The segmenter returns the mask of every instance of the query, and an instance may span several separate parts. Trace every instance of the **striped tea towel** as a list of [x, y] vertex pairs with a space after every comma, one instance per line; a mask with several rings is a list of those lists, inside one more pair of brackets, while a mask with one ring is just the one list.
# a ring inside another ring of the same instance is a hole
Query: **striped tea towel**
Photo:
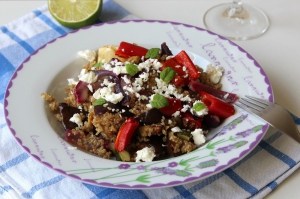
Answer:
[[[3, 101], [6, 87], [12, 75], [18, 66], [31, 54], [41, 46], [54, 39], [71, 31], [71, 30], [58, 24], [51, 16], [46, 5], [4, 26], [0, 26], [0, 152], [0, 198], [11, 199], [25, 198], [46, 199], [86, 199], [109, 198], [115, 199], [132, 198], [136, 199], [141, 198], [201, 198], [205, 199], [210, 198], [228, 198], [232, 199], [251, 198], [262, 198], [274, 189], [281, 182], [299, 167], [300, 153], [300, 145], [286, 135], [271, 129], [255, 149], [242, 160], [233, 166], [217, 174], [203, 180], [183, 185], [167, 188], [143, 190], [125, 190], [100, 187], [88, 184], [63, 176], [39, 163], [25, 152], [17, 143], [8, 128], [5, 122], [3, 110]], [[135, 19], [136, 17], [132, 15], [111, 0], [105, 0], [102, 13], [99, 22], [103, 22], [122, 19]], [[294, 117], [296, 123], [300, 126], [300, 118]]]

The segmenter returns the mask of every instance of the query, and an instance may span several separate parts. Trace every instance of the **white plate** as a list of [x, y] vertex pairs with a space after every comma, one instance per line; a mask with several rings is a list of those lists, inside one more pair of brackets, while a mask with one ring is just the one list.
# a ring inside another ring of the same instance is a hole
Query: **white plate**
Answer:
[[60, 133], [64, 132], [61, 125], [53, 118], [40, 94], [45, 91], [56, 97], [58, 101], [63, 101], [64, 89], [67, 84], [67, 78], [76, 77], [85, 61], [77, 56], [78, 50], [93, 49], [109, 44], [118, 45], [121, 41], [134, 42], [147, 48], [158, 47], [164, 41], [175, 52], [182, 49], [186, 50], [197, 64], [205, 68], [208, 63], [224, 67], [225, 75], [222, 80], [223, 90], [243, 96], [246, 94], [274, 101], [271, 86], [263, 70], [255, 60], [244, 50], [231, 41], [203, 29], [188, 25], [163, 21], [151, 21], [137, 20], [135, 21], [123, 21], [100, 24], [78, 30], [55, 40], [44, 46], [27, 59], [17, 70], [13, 76], [6, 92], [4, 105], [7, 124], [18, 142], [25, 150], [44, 165], [64, 175], [81, 180], [88, 183], [109, 187], [132, 189], [158, 188], [177, 185], [202, 179], [217, 173], [234, 164], [240, 160], [254, 148], [262, 138], [268, 129], [268, 125], [245, 112], [237, 108], [236, 114], [225, 120], [222, 126], [214, 130], [210, 135], [216, 137], [200, 148], [188, 154], [179, 157], [147, 163], [127, 163], [103, 159], [78, 150], [71, 150], [70, 146], [54, 132]]

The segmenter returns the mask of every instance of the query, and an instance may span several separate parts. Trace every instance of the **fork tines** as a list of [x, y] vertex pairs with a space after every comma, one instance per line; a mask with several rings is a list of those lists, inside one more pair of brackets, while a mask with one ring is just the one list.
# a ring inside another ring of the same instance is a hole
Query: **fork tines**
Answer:
[[235, 103], [235, 105], [247, 111], [251, 112], [255, 112], [257, 114], [261, 112], [266, 109], [269, 105], [270, 102], [257, 98], [251, 96], [245, 95], [245, 98], [240, 98], [238, 101], [238, 103]]

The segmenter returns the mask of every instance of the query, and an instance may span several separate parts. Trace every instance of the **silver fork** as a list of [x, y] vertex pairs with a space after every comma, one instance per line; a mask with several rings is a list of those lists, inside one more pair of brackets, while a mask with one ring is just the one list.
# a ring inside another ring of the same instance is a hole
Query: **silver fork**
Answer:
[[274, 103], [254, 97], [245, 95], [245, 98], [240, 98], [237, 103], [234, 104], [250, 113], [252, 113], [262, 119], [275, 128], [289, 135], [293, 138], [300, 143], [300, 133], [296, 126], [292, 117], [287, 110], [280, 106]]

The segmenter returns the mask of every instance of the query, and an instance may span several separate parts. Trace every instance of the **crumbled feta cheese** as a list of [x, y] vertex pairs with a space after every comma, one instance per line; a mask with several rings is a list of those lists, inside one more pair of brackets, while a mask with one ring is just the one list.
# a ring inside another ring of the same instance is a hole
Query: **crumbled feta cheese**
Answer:
[[89, 61], [90, 62], [95, 60], [96, 56], [96, 52], [91, 50], [86, 50], [82, 51], [79, 51], [77, 54], [81, 57]]
[[111, 89], [107, 87], [102, 87], [104, 88], [99, 88], [98, 90], [94, 92], [93, 97], [96, 99], [104, 98], [112, 93], [112, 90]]
[[114, 104], [116, 104], [121, 101], [124, 97], [122, 93], [114, 94], [116, 93], [112, 93], [104, 98], [106, 99], [106, 100]]
[[214, 66], [211, 64], [210, 64], [207, 66], [206, 73], [209, 75], [210, 81], [216, 84], [219, 82], [223, 74], [223, 70], [222, 67], [218, 66]]
[[[181, 97], [179, 98], [181, 101], [185, 101], [190, 102], [191, 100], [191, 98], [187, 95], [185, 97]], [[176, 97], [178, 98], [177, 95]]]
[[173, 58], [175, 56], [170, 55], [172, 56], [168, 56], [167, 55], [166, 60]]
[[97, 76], [94, 75], [96, 74], [92, 71], [91, 71], [87, 73], [86, 73], [81, 76], [80, 76], [79, 80], [80, 80], [87, 83], [92, 83], [97, 81]]
[[148, 97], [144, 95], [140, 95], [139, 100], [147, 100], [148, 98]]
[[196, 129], [190, 133], [193, 135], [193, 138], [195, 145], [199, 147], [200, 146], [205, 143], [206, 139], [206, 138], [203, 133], [203, 130], [201, 129]]
[[173, 132], [181, 132], [182, 131], [179, 127], [175, 126], [177, 127], [174, 127], [170, 130]]
[[183, 109], [182, 107], [181, 112], [185, 112], [190, 109], [190, 106], [188, 105], [183, 105]]
[[141, 160], [145, 162], [151, 162], [154, 158], [156, 155], [155, 156], [155, 151], [153, 147], [146, 147], [142, 149], [137, 151], [136, 162], [141, 162]]
[[78, 82], [76, 81], [72, 78], [68, 79], [67, 78], [68, 84], [69, 85], [77, 85]]
[[100, 88], [94, 92], [93, 97], [96, 99], [104, 98], [105, 100], [110, 102], [116, 104], [121, 101], [124, 97], [122, 93], [114, 93], [112, 87], [102, 87], [104, 88]]
[[80, 114], [76, 113], [70, 118], [70, 121], [77, 124], [79, 128], [80, 127], [83, 125]]
[[80, 74], [78, 76], [79, 79], [88, 72], [87, 71], [86, 69], [82, 69], [80, 72]]
[[111, 82], [106, 79], [105, 78], [102, 84], [112, 89], [116, 84], [116, 83]]
[[121, 74], [122, 73], [127, 74], [126, 68], [124, 63], [123, 62], [119, 62], [113, 61], [109, 63], [105, 63], [102, 67], [103, 68], [106, 70], [107, 70], [111, 71], [117, 75]]
[[177, 89], [174, 84], [169, 84], [165, 83], [162, 79], [158, 78], [155, 78], [156, 84], [156, 86], [152, 87], [153, 91], [158, 94], [160, 94], [166, 97], [169, 97], [174, 96], [182, 101], [191, 101], [191, 99], [188, 95], [184, 96], [183, 94], [179, 94]]
[[78, 148], [76, 147], [68, 147], [69, 150], [76, 150]]
[[228, 92], [227, 94], [225, 94], [223, 98], [226, 99], [228, 98], [229, 94]]
[[180, 111], [177, 111], [171, 115], [174, 117], [176, 117], [180, 115]]
[[162, 63], [160, 62], [156, 59], [154, 59], [152, 65], [153, 63], [153, 68], [158, 71], [160, 70], [158, 69], [162, 67]]
[[90, 91], [93, 92], [93, 88], [91, 84], [88, 84], [87, 86]]
[[125, 75], [121, 77], [124, 81], [127, 85], [128, 84], [131, 83], [130, 79], [126, 76], [128, 75]]

